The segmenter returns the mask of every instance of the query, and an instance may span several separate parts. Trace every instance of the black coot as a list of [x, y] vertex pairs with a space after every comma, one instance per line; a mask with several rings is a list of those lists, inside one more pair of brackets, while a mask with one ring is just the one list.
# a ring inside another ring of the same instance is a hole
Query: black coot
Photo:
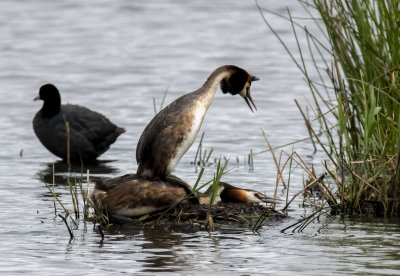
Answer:
[[114, 124], [104, 116], [85, 107], [71, 104], [61, 105], [61, 98], [58, 90], [53, 84], [45, 84], [40, 89], [39, 94], [34, 100], [40, 99], [44, 101], [43, 107], [37, 112], [33, 120], [33, 128], [37, 136], [41, 142], [50, 152], [67, 162], [67, 139], [66, 122], [68, 122], [70, 131], [70, 160], [75, 162], [88, 161], [93, 161], [99, 156], [109, 149], [110, 145], [113, 144], [119, 135], [125, 132], [125, 129], [119, 127]]

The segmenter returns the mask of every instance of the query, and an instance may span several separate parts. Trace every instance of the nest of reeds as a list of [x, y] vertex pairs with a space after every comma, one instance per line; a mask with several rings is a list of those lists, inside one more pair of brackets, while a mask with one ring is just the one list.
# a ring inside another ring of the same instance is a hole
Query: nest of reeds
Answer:
[[176, 206], [160, 212], [136, 218], [131, 218], [114, 216], [110, 216], [110, 221], [119, 224], [133, 224], [143, 226], [151, 226], [175, 227], [187, 227], [211, 229], [225, 226], [246, 227], [257, 229], [262, 226], [272, 222], [277, 222], [287, 217], [287, 216], [267, 206], [253, 203], [226, 203], [218, 202], [218, 204], [212, 206], [186, 203], [182, 203]]

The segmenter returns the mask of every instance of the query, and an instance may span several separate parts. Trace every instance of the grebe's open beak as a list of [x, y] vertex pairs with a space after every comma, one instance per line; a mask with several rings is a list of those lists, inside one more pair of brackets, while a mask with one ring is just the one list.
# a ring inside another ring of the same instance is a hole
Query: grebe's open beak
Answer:
[[[257, 110], [256, 106], [251, 96], [250, 89], [250, 85], [246, 87], [244, 92], [246, 92], [240, 95], [244, 98], [244, 99], [247, 104], [252, 112], [254, 113], [252, 106]], [[255, 81], [259, 80], [259, 78], [255, 76], [252, 75], [251, 77], [251, 81]]]
[[257, 110], [256, 106], [252, 98], [250, 93], [250, 89], [248, 88], [247, 87], [246, 96], [243, 97], [245, 101], [253, 113], [254, 113], [253, 109], [251, 105], [252, 104], [255, 109], [256, 110]]

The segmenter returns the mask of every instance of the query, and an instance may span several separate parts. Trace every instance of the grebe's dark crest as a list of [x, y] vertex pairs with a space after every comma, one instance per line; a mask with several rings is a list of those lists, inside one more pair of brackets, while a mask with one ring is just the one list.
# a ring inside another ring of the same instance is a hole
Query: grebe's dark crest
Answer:
[[187, 198], [193, 203], [198, 203], [197, 199], [188, 197], [191, 193], [191, 188], [188, 184], [177, 177], [170, 175], [164, 180], [146, 179], [140, 178], [135, 174], [129, 174], [123, 176], [111, 179], [97, 181], [94, 190], [90, 193], [90, 197], [95, 206], [105, 211], [110, 215], [118, 218], [123, 217], [133, 217], [147, 214], [174, 206]]
[[37, 136], [43, 145], [51, 152], [55, 155], [65, 160], [67, 159], [67, 135], [65, 122], [68, 121], [70, 130], [70, 157], [71, 161], [93, 161], [100, 155], [109, 149], [110, 145], [113, 144], [119, 135], [126, 131], [122, 128], [118, 127], [104, 116], [85, 107], [71, 104], [61, 105], [61, 98], [58, 90], [53, 84], [45, 84], [40, 89], [39, 93], [33, 100], [44, 100], [43, 106], [36, 114], [33, 120], [33, 128]]
[[164, 178], [172, 172], [184, 154], [192, 144], [197, 136], [205, 115], [213, 99], [219, 84], [224, 94], [228, 93], [234, 95], [239, 95], [244, 98], [251, 111], [256, 107], [250, 93], [251, 82], [259, 79], [251, 75], [245, 70], [233, 65], [226, 65], [218, 68], [212, 73], [202, 87], [195, 91], [182, 96], [170, 104], [162, 110], [152, 119], [143, 132], [139, 140], [136, 151], [136, 157], [138, 165], [137, 174], [141, 177], [147, 177], [151, 178], [156, 177]]
[[[219, 182], [219, 187], [217, 192], [217, 196], [213, 204], [217, 202], [219, 195], [221, 202], [228, 202], [249, 203], [278, 203], [279, 199], [272, 198], [265, 195], [257, 191], [249, 189], [245, 189], [233, 186], [225, 182]], [[212, 189], [211, 185], [206, 192], [197, 194], [200, 204], [209, 204], [211, 199]]]

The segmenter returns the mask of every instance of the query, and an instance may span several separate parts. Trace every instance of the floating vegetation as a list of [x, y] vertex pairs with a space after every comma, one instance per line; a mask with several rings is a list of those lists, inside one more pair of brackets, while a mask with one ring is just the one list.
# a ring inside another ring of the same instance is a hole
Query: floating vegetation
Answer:
[[[70, 239], [74, 239], [73, 229], [78, 228], [80, 221], [87, 222], [92, 222], [98, 225], [97, 229], [100, 231], [103, 226], [111, 226], [108, 216], [99, 210], [97, 210], [90, 200], [89, 197], [89, 184], [85, 188], [83, 184], [83, 173], [81, 173], [80, 177], [67, 176], [66, 180], [71, 198], [71, 201], [66, 203], [61, 200], [58, 193], [55, 190], [55, 185], [54, 164], [53, 166], [53, 183], [51, 184], [46, 182], [44, 178], [41, 176], [42, 181], [46, 186], [53, 197], [54, 201], [54, 214], [62, 219], [66, 226], [70, 235]], [[86, 183], [89, 183], [89, 170], [87, 170], [86, 176], [87, 178]], [[67, 207], [72, 205], [72, 207]]]
[[[209, 185], [211, 186], [211, 191], [209, 204], [194, 204], [184, 201], [165, 210], [156, 212], [139, 217], [134, 218], [115, 216], [110, 216], [103, 210], [96, 209], [96, 206], [91, 202], [89, 192], [90, 184], [84, 185], [84, 176], [82, 172], [80, 176], [76, 177], [69, 176], [65, 178], [70, 197], [61, 200], [60, 194], [55, 191], [55, 185], [54, 166], [53, 169], [53, 183], [47, 183], [42, 176], [42, 180], [53, 197], [54, 201], [54, 211], [56, 216], [62, 219], [69, 233], [70, 239], [74, 239], [74, 230], [79, 228], [80, 223], [83, 223], [85, 228], [87, 222], [93, 223], [95, 230], [103, 237], [106, 230], [114, 225], [127, 224], [133, 224], [140, 227], [154, 227], [158, 226], [167, 227], [178, 227], [213, 230], [226, 226], [245, 227], [253, 229], [256, 231], [271, 221], [277, 221], [287, 216], [263, 204], [245, 203], [223, 203], [211, 204], [216, 201], [219, 182], [223, 175], [226, 173], [227, 161], [223, 162], [220, 157], [217, 164], [216, 170], [212, 179], [201, 184], [201, 180], [205, 168], [201, 168], [196, 182], [193, 188], [193, 194], [197, 194], [200, 189]], [[89, 170], [86, 171], [86, 183], [91, 183], [89, 175]]]
[[[141, 226], [184, 227], [185, 228], [214, 230], [228, 226], [241, 227], [246, 227], [252, 229], [258, 230], [259, 217], [265, 217], [261, 226], [265, 225], [269, 222], [273, 222], [280, 221], [288, 216], [263, 205], [252, 203], [225, 203], [219, 202], [215, 205], [196, 205], [183, 203], [173, 207], [163, 212], [157, 213], [136, 218], [114, 218], [113, 223], [124, 223], [137, 224]], [[209, 219], [209, 214], [212, 214], [212, 219]], [[208, 223], [212, 221], [212, 224]]]
[[[205, 133], [203, 132], [200, 139], [199, 143], [194, 160], [191, 164], [196, 166], [205, 167], [212, 165], [213, 164], [209, 161], [211, 156], [213, 152], [213, 150], [212, 148], [208, 150], [207, 149], [203, 150], [203, 141], [204, 135]], [[215, 162], [217, 160], [214, 160], [214, 164]]]

